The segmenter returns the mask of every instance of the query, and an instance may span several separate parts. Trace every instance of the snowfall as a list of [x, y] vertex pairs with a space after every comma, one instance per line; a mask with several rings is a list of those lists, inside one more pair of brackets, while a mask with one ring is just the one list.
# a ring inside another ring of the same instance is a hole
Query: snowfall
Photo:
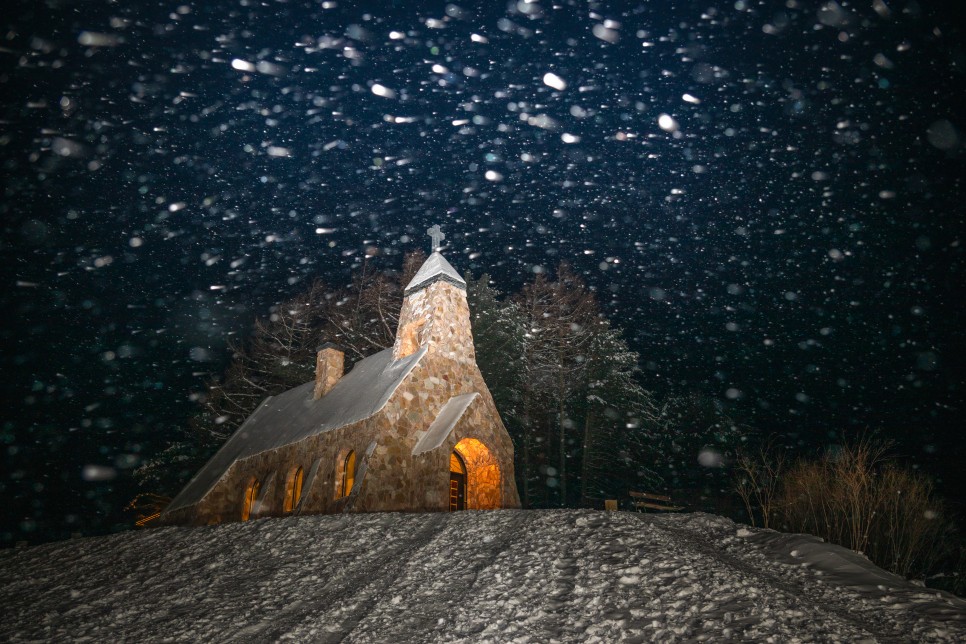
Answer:
[[264, 520], [202, 528], [159, 528], [0, 552], [0, 641], [109, 641], [488, 642], [747, 641], [807, 642], [966, 641], [966, 601], [949, 594], [921, 587], [877, 568], [862, 556], [812, 537], [754, 529], [708, 514], [649, 515], [627, 512], [511, 511], [317, 516]]

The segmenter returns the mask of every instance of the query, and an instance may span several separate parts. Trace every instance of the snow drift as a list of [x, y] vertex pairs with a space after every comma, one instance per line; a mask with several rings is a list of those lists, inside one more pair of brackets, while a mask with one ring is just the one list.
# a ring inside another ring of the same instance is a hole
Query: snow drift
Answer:
[[706, 640], [853, 641], [869, 640], [966, 641], [966, 602], [949, 594], [919, 587], [876, 567], [861, 556], [810, 537], [750, 529], [706, 514], [654, 515], [584, 511], [507, 511], [432, 514], [379, 514], [272, 519], [204, 528], [164, 528], [0, 552], [0, 640], [187, 641], [275, 641], [425, 642], [429, 641], [582, 642]]

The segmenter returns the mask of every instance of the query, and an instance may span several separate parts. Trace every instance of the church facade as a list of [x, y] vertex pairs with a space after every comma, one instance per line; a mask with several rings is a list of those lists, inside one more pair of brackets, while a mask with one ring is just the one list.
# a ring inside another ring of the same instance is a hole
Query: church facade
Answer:
[[219, 451], [170, 503], [160, 517], [160, 523], [201, 525], [274, 516], [324, 513], [518, 508], [520, 503], [514, 480], [513, 446], [476, 363], [464, 280], [438, 251], [432, 253], [406, 288], [394, 346], [362, 360], [343, 376], [343, 354], [336, 346], [324, 345], [318, 353], [315, 380], [263, 401]]

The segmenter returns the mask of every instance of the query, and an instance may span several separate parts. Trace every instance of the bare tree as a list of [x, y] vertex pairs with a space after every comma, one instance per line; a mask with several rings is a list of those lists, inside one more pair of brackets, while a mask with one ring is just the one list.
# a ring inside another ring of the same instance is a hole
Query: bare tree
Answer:
[[517, 300], [527, 325], [525, 353], [527, 360], [527, 398], [528, 412], [542, 408], [553, 418], [546, 426], [545, 445], [557, 439], [557, 467], [553, 476], [548, 474], [548, 483], [556, 481], [559, 491], [559, 505], [570, 503], [568, 486], [569, 476], [568, 462], [572, 455], [571, 442], [580, 444], [579, 424], [572, 414], [588, 384], [588, 366], [593, 360], [592, 346], [595, 336], [609, 328], [602, 317], [596, 299], [580, 277], [565, 264], [561, 262], [554, 281], [542, 273], [524, 287]]
[[771, 527], [773, 517], [776, 517], [780, 500], [779, 492], [786, 461], [785, 453], [772, 441], [768, 441], [753, 454], [739, 453], [735, 467], [736, 489], [743, 502], [752, 525], [756, 526], [756, 508], [763, 528]]
[[547, 482], [538, 489], [544, 493], [543, 503], [549, 504], [554, 491], [558, 505], [598, 505], [601, 499], [622, 495], [642, 482], [652, 485], [660, 479], [652, 465], [655, 457], [654, 433], [663, 424], [660, 410], [638, 380], [638, 355], [630, 350], [619, 329], [612, 328], [602, 314], [592, 290], [565, 264], [561, 264], [554, 279], [540, 272], [513, 299], [522, 319], [524, 330], [520, 352], [522, 359], [519, 414], [525, 428], [518, 441], [522, 446], [523, 500], [528, 506], [537, 502], [538, 493], [531, 489], [532, 473], [539, 464]]
[[316, 352], [323, 342], [332, 341], [345, 348], [348, 368], [352, 362], [392, 345], [405, 286], [425, 259], [424, 253], [416, 252], [405, 257], [402, 273], [377, 270], [368, 257], [348, 287], [333, 289], [317, 280], [305, 291], [273, 307], [267, 316], [256, 320], [252, 332], [245, 341], [230, 345], [232, 357], [223, 375], [210, 381], [199, 412], [189, 420], [180, 440], [175, 442], [155, 458], [147, 460], [137, 473], [142, 485], [159, 490], [178, 486], [232, 434], [265, 397], [277, 394], [313, 379]]

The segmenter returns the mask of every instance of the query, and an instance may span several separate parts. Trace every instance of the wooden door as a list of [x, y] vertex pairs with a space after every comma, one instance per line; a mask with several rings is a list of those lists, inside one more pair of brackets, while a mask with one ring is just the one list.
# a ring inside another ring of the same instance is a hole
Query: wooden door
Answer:
[[450, 511], [459, 511], [465, 509], [466, 477], [465, 474], [454, 472], [450, 472], [450, 503], [449, 507]]

